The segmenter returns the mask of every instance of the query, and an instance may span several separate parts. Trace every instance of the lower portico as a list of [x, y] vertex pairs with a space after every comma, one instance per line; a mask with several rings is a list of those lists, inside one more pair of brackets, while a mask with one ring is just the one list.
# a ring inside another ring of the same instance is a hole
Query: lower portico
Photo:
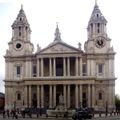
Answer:
[[[94, 98], [95, 92], [95, 87], [93, 81], [89, 84], [86, 84], [87, 81], [78, 83], [76, 80], [76, 84], [73, 84], [71, 80], [71, 82], [67, 80], [68, 81], [54, 81], [49, 84], [45, 84], [49, 82], [40, 82], [43, 84], [34, 84], [30, 85], [30, 84], [24, 86], [25, 94], [28, 96], [24, 97], [24, 106], [27, 107], [40, 107], [55, 108], [59, 103], [59, 97], [62, 93], [62, 95], [64, 99], [64, 107], [67, 108], [78, 108], [80, 106], [86, 107], [86, 106], [90, 107], [94, 107], [95, 105], [95, 96]], [[83, 84], [80, 84], [81, 83]]]

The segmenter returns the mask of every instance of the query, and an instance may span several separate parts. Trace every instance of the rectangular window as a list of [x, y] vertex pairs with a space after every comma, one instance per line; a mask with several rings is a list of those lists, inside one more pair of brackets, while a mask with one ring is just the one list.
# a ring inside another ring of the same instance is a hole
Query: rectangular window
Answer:
[[21, 32], [19, 32], [19, 36], [21, 36]]
[[103, 64], [99, 64], [98, 67], [98, 73], [101, 74], [103, 73]]
[[102, 93], [99, 93], [99, 100], [102, 100]]
[[21, 94], [19, 92], [17, 95], [17, 100], [21, 100]]
[[19, 66], [16, 67], [17, 76], [19, 76], [21, 73], [21, 67]]
[[36, 65], [33, 65], [33, 71], [32, 69], [33, 75], [33, 77], [36, 77], [37, 72], [36, 69]]
[[87, 74], [87, 65], [85, 64], [82, 65], [82, 70], [83, 76], [86, 76]]

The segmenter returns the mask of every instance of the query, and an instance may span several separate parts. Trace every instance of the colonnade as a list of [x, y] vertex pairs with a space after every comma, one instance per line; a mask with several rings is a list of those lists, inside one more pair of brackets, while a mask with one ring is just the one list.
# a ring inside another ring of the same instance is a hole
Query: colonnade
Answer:
[[[90, 86], [90, 84], [86, 85], [84, 86], [86, 86], [86, 90], [83, 89], [83, 87], [84, 85], [80, 84], [81, 85], [75, 84], [77, 85], [72, 85], [74, 86], [74, 90], [73, 89], [70, 84], [64, 84], [63, 83], [61, 92], [63, 95], [64, 100], [63, 98], [64, 107], [66, 108], [70, 108], [71, 106], [71, 100], [75, 100], [73, 101], [74, 103], [74, 107], [77, 108], [81, 105], [82, 105], [83, 99], [84, 99], [83, 94], [83, 92], [86, 93], [87, 106], [90, 107], [94, 107], [95, 103], [95, 86], [91, 84]], [[53, 108], [57, 106], [58, 101], [55, 100], [58, 100], [58, 96], [57, 93], [58, 95], [57, 87], [59, 87], [59, 85], [48, 85], [49, 89], [48, 95], [49, 97], [49, 101], [48, 105], [49, 103], [49, 108]], [[37, 107], [45, 107], [45, 91], [46, 93], [44, 86], [45, 85], [36, 85], [37, 104]], [[26, 86], [25, 85], [24, 92], [24, 105], [27, 107], [31, 107], [32, 105], [32, 86], [30, 85]], [[71, 92], [72, 92], [74, 91], [74, 93], [72, 93], [74, 95], [71, 95]]]
[[[58, 58], [62, 58], [63, 66], [63, 76], [70, 76], [70, 67], [71, 69], [70, 62], [70, 58], [72, 57], [60, 57]], [[49, 67], [48, 65], [49, 69], [49, 76], [51, 77], [52, 76], [56, 76], [56, 61], [57, 57], [53, 57], [53, 59], [51, 56], [49, 59], [48, 57], [49, 63]], [[82, 63], [83, 65], [82, 58], [80, 57], [74, 57], [75, 59], [75, 67], [74, 65], [75, 69], [75, 76], [81, 76], [82, 74]], [[37, 61], [37, 77], [41, 77], [39, 76], [43, 77], [44, 75], [44, 58], [38, 58]]]

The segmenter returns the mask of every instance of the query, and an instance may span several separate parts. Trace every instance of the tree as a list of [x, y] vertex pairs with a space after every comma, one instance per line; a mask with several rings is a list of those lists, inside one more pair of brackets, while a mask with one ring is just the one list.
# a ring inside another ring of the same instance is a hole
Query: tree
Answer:
[[119, 111], [120, 109], [120, 96], [119, 95], [115, 95], [115, 102], [116, 110]]

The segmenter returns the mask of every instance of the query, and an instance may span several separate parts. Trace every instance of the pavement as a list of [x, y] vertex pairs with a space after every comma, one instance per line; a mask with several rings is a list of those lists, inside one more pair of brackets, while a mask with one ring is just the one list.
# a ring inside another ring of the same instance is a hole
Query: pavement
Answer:
[[[11, 118], [13, 117], [8, 118], [7, 115], [4, 119], [2, 115], [0, 115], [0, 120], [72, 120], [71, 116], [70, 118], [66, 118], [58, 117], [59, 118], [52, 117], [48, 117], [48, 118], [45, 116], [39, 116], [38, 119], [36, 115], [31, 116], [33, 117], [31, 118], [27, 116], [25, 117], [27, 118], [23, 118], [20, 116], [19, 115], [18, 119], [13, 118], [15, 119]], [[116, 115], [110, 116], [111, 115], [105, 116], [105, 114], [102, 114], [100, 118], [99, 115], [96, 114], [94, 117], [95, 118], [90, 119], [91, 120], [120, 120], [120, 115]], [[86, 119], [88, 120], [90, 120], [88, 119]]]

